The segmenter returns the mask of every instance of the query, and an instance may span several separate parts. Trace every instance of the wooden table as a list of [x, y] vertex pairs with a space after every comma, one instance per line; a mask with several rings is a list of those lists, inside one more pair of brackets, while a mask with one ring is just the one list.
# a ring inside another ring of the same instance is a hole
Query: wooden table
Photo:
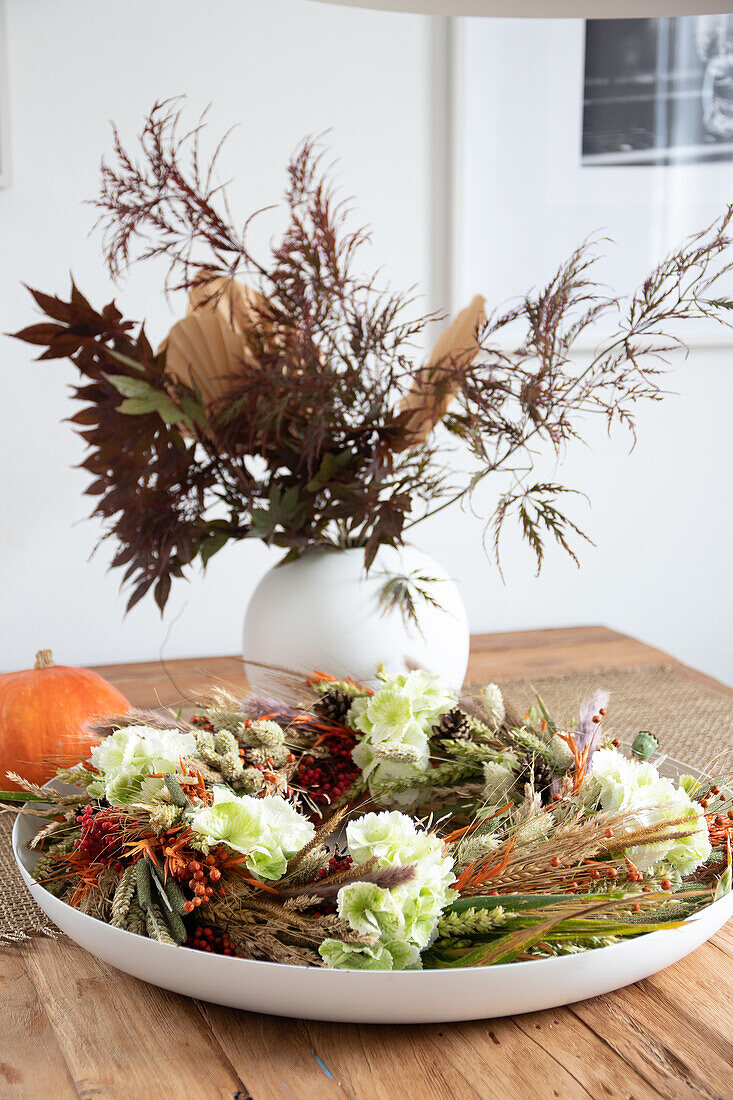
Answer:
[[[65, 1100], [70, 1097], [148, 1100], [159, 1097], [318, 1100], [438, 1100], [604, 1097], [733, 1097], [733, 932], [730, 925], [690, 957], [637, 985], [572, 1006], [513, 1018], [444, 1025], [392, 1027], [344, 1025], [261, 1016], [186, 999], [134, 979], [101, 963], [66, 939], [34, 941], [0, 952], [0, 1096]], [[604, 667], [677, 662], [659, 651], [600, 626], [475, 637], [470, 672], [474, 678], [493, 679]], [[215, 678], [243, 684], [241, 664], [236, 658], [202, 659], [105, 667], [102, 671], [138, 705], [169, 704]], [[678, 666], [685, 675], [732, 692], [701, 674]]]

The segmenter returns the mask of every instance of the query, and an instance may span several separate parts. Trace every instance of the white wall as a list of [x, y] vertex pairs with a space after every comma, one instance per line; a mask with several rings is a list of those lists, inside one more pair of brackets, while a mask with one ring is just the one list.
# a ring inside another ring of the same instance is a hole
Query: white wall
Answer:
[[[211, 129], [217, 134], [236, 122], [221, 171], [236, 180], [235, 207], [243, 216], [281, 196], [288, 155], [303, 136], [331, 129], [330, 142], [340, 161], [344, 191], [357, 197], [360, 217], [374, 224], [375, 255], [398, 287], [428, 280], [428, 220], [430, 215], [432, 42], [428, 19], [335, 8], [299, 0], [218, 0], [214, 5], [185, 0], [127, 0], [121, 5], [84, 0], [6, 0], [12, 151], [12, 186], [0, 192], [0, 331], [14, 331], [34, 320], [34, 308], [21, 282], [49, 291], [66, 291], [70, 271], [93, 302], [107, 301], [113, 292], [103, 270], [98, 239], [88, 236], [95, 215], [81, 201], [96, 195], [100, 156], [110, 148], [110, 119], [131, 140], [155, 98], [186, 92], [193, 114], [212, 102]], [[257, 543], [232, 547], [212, 561], [207, 576], [175, 587], [163, 623], [151, 599], [124, 616], [125, 597], [118, 592], [119, 576], [105, 572], [110, 553], [106, 546], [89, 559], [100, 528], [86, 519], [92, 499], [81, 496], [89, 478], [72, 467], [83, 458], [83, 445], [63, 419], [74, 411], [66, 389], [75, 376], [69, 363], [34, 364], [29, 346], [0, 337], [0, 385], [4, 403], [0, 441], [0, 669], [27, 666], [37, 648], [52, 645], [59, 660], [88, 663], [237, 651], [245, 603], [263, 570], [278, 556]], [[160, 272], [141, 267], [117, 293], [127, 315], [147, 318], [150, 335], [157, 340], [170, 328], [172, 315], [160, 293]]]
[[[506, 542], [504, 556], [505, 587], [482, 557], [469, 518], [454, 521], [452, 547], [446, 546], [449, 525], [432, 521], [427, 540], [470, 586], [472, 623], [494, 630], [598, 621], [637, 636], [733, 684], [733, 589], [730, 566], [733, 526], [730, 482], [733, 460], [730, 408], [733, 402], [733, 333], [711, 324], [679, 331], [694, 344], [686, 363], [678, 360], [664, 384], [675, 395], [638, 409], [638, 445], [629, 455], [630, 440], [622, 431], [609, 440], [601, 417], [585, 426], [586, 446], [571, 446], [560, 468], [541, 467], [552, 479], [589, 494], [591, 502], [565, 500], [596, 546], [579, 545], [580, 570], [558, 549], [550, 550], [540, 579], [533, 578], [533, 557], [514, 531]], [[457, 73], [458, 167], [456, 306], [482, 291], [494, 307], [549, 280], [558, 264], [586, 237], [609, 236], [597, 277], [619, 292], [631, 290], [667, 251], [720, 215], [733, 197], [733, 161], [675, 167], [583, 168], [580, 164], [584, 26], [581, 20], [471, 20], [460, 21]], [[486, 515], [496, 501], [496, 486], [486, 485], [475, 502]], [[731, 297], [733, 281], [729, 276], [721, 288]], [[709, 346], [721, 338], [728, 346]]]
[[[341, 160], [343, 184], [375, 227], [375, 253], [398, 285], [439, 286], [442, 272], [431, 270], [435, 51], [428, 19], [323, 6], [300, 0], [220, 0], [213, 6], [185, 0], [127, 0], [119, 6], [84, 0], [6, 0], [10, 63], [13, 186], [0, 192], [0, 330], [12, 332], [33, 320], [33, 308], [20, 282], [63, 292], [71, 269], [82, 289], [97, 303], [113, 294], [101, 266], [98, 241], [88, 235], [94, 215], [81, 201], [96, 193], [99, 155], [109, 148], [109, 119], [130, 138], [155, 97], [186, 91], [193, 111], [211, 101], [213, 129], [239, 122], [222, 166], [237, 182], [236, 205], [244, 214], [280, 195], [286, 157], [302, 135], [332, 128], [331, 144]], [[598, 546], [582, 548], [582, 570], [551, 549], [541, 579], [534, 579], [531, 557], [516, 539], [506, 542], [504, 586], [482, 552], [480, 521], [456, 509], [416, 530], [416, 542], [440, 559], [464, 585], [472, 626], [484, 631], [599, 621], [639, 636], [732, 683], [730, 552], [731, 539], [729, 410], [733, 404], [730, 352], [699, 351], [672, 382], [681, 395], [643, 412], [636, 452], [601, 436], [570, 454], [562, 478], [592, 495], [593, 509], [577, 506]], [[276, 555], [257, 543], [229, 547], [213, 560], [206, 576], [175, 586], [164, 621], [148, 600], [126, 617], [117, 575], [106, 573], [107, 548], [88, 558], [100, 529], [84, 519], [92, 503], [82, 495], [88, 477], [72, 467], [84, 456], [81, 443], [63, 419], [74, 410], [66, 389], [74, 374], [69, 363], [33, 364], [28, 345], [0, 339], [0, 387], [5, 399], [0, 446], [0, 669], [28, 666], [37, 647], [53, 646], [59, 660], [83, 663], [236, 652], [245, 603], [259, 577]], [[163, 336], [173, 315], [159, 294], [159, 273], [141, 267], [116, 294], [127, 314], [147, 318], [151, 337]], [[491, 507], [491, 488], [478, 502]]]
[[[470, 594], [469, 613], [474, 630], [505, 630], [599, 622], [642, 639], [729, 683], [733, 683], [733, 605], [731, 567], [733, 536], [730, 483], [733, 454], [730, 424], [733, 383], [730, 352], [697, 351], [669, 380], [676, 394], [660, 404], [646, 407], [639, 417], [638, 443], [632, 454], [622, 433], [609, 441], [599, 420], [587, 446], [571, 448], [556, 479], [590, 495], [591, 507], [581, 497], [569, 503], [570, 513], [594, 540], [595, 547], [575, 541], [581, 563], [580, 569], [560, 550], [550, 546], [540, 578], [534, 577], [534, 558], [514, 528], [508, 529], [502, 556], [505, 584], [482, 552], [479, 542], [481, 522], [467, 513], [448, 512], [427, 522], [419, 537], [421, 546], [446, 563]], [[489, 486], [477, 495], [476, 508], [490, 513], [495, 499]]]

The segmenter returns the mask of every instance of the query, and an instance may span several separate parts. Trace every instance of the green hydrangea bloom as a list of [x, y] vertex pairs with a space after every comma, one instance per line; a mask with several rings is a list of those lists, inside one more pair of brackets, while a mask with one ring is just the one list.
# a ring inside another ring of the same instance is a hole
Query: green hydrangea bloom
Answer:
[[[418, 794], [407, 790], [395, 796], [391, 795], [391, 785], [396, 781], [402, 782], [426, 772], [429, 762], [429, 736], [440, 715], [451, 709], [456, 703], [455, 695], [440, 678], [422, 670], [383, 679], [382, 685], [373, 695], [355, 698], [346, 721], [362, 737], [352, 753], [353, 760], [360, 769], [373, 797], [378, 802], [396, 801], [408, 807], [414, 802]], [[387, 759], [390, 750], [402, 749], [407, 751], [395, 755], [409, 756], [409, 760]]]
[[391, 956], [392, 962], [392, 969], [396, 970], [411, 969], [422, 969], [422, 964], [420, 950], [412, 944], [403, 940], [393, 940], [385, 943], [384, 947], [387, 953]]
[[447, 893], [438, 868], [433, 868], [423, 877], [419, 875], [417, 883], [397, 888], [396, 893], [400, 896], [405, 922], [405, 939], [421, 949], [426, 948], [435, 938], [438, 922], [443, 910], [450, 899]]
[[698, 778], [690, 774], [684, 774], [679, 777], [678, 784], [680, 788], [685, 790], [688, 795], [692, 798], [696, 793], [702, 790], [702, 784]]
[[702, 808], [695, 803], [691, 803], [681, 810], [680, 815], [689, 820], [697, 820], [697, 825], [695, 830], [690, 836], [674, 841], [665, 858], [683, 878], [689, 875], [710, 857], [712, 851], [706, 822]]
[[363, 864], [375, 857], [381, 866], [399, 865], [408, 866], [420, 860], [424, 869], [443, 861], [443, 845], [438, 837], [418, 829], [412, 818], [398, 811], [383, 811], [364, 815], [351, 821], [347, 827], [347, 841], [350, 853], [355, 863]]
[[410, 699], [407, 694], [397, 689], [391, 689], [385, 686], [369, 699], [366, 711], [371, 736], [373, 741], [392, 740], [394, 731], [412, 727], [420, 731], [420, 726], [413, 716]]
[[390, 970], [394, 969], [393, 956], [384, 944], [378, 943], [371, 946], [359, 944], [349, 944], [338, 940], [330, 939], [323, 942], [319, 948], [319, 953], [329, 967], [350, 970]]
[[[420, 966], [420, 952], [436, 938], [438, 921], [444, 908], [453, 898], [449, 887], [455, 881], [452, 858], [444, 855], [440, 839], [417, 828], [413, 820], [405, 814], [392, 811], [368, 814], [349, 823], [347, 827], [347, 841], [350, 853], [357, 866], [376, 859], [380, 867], [401, 866], [414, 868], [414, 877], [404, 884], [386, 889], [371, 883], [352, 883], [341, 888], [338, 897], [338, 914], [356, 931], [376, 937], [390, 955], [394, 969]], [[322, 957], [332, 966], [355, 968], [350, 954], [341, 956], [332, 945]], [[359, 968], [384, 969], [385, 956], [379, 954], [379, 966], [371, 955], [366, 965], [359, 962]]]
[[424, 670], [417, 670], [409, 673], [384, 678], [382, 685], [373, 695], [355, 699], [349, 712], [348, 721], [352, 728], [366, 733], [389, 734], [394, 727], [400, 728], [415, 719], [424, 733], [428, 735], [440, 716], [456, 706], [457, 698], [451, 688], [439, 677]]
[[214, 791], [214, 802], [212, 806], [202, 808], [192, 816], [190, 823], [193, 830], [202, 836], [207, 844], [222, 842], [245, 855], [247, 868], [260, 878], [274, 880], [282, 877], [287, 867], [287, 859], [313, 838], [315, 830], [313, 826], [286, 801], [278, 796], [255, 798], [249, 795], [237, 796], [227, 788], [217, 787]]
[[342, 887], [338, 894], [338, 916], [347, 921], [354, 930], [363, 934], [379, 937], [395, 938], [403, 931], [405, 922], [399, 903], [390, 890], [382, 888], [373, 883], [357, 882]]

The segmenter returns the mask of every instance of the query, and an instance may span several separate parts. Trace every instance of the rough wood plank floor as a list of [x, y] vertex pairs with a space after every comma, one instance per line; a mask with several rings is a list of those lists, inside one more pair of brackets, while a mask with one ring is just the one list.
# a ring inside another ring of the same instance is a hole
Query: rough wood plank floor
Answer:
[[[0, 1097], [58, 1100], [79, 1096], [85, 1100], [153, 1100], [171, 1093], [192, 1100], [269, 1100], [274, 1097], [295, 1100], [527, 1100], [531, 1098], [733, 1098], [733, 928], [731, 924], [690, 957], [638, 985], [573, 1006], [507, 1019], [414, 1027], [337, 1025], [263, 1016], [196, 1002], [148, 985], [108, 967], [67, 940], [38, 940], [0, 952]], [[672, 664], [687, 676], [732, 696], [733, 691], [641, 642], [601, 627], [587, 627], [478, 636], [473, 641], [470, 677], [497, 679], [601, 668]], [[242, 686], [246, 683], [238, 657], [108, 666], [99, 669], [139, 706], [172, 705], [215, 680]]]

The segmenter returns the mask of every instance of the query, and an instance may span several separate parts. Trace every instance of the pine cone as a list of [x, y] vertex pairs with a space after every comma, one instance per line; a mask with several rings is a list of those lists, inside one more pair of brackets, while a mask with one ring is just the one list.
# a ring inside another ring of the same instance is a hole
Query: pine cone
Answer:
[[439, 721], [432, 729], [432, 735], [440, 740], [461, 739], [469, 739], [471, 735], [471, 727], [467, 716], [458, 706], [442, 715]]
[[520, 762], [520, 770], [518, 774], [518, 780], [520, 784], [532, 782], [535, 791], [541, 795], [543, 803], [549, 801], [550, 793], [554, 775], [552, 767], [542, 755], [526, 754]]
[[315, 713], [320, 717], [335, 724], [346, 725], [347, 717], [353, 702], [353, 696], [347, 692], [337, 689], [323, 693], [313, 708]]

